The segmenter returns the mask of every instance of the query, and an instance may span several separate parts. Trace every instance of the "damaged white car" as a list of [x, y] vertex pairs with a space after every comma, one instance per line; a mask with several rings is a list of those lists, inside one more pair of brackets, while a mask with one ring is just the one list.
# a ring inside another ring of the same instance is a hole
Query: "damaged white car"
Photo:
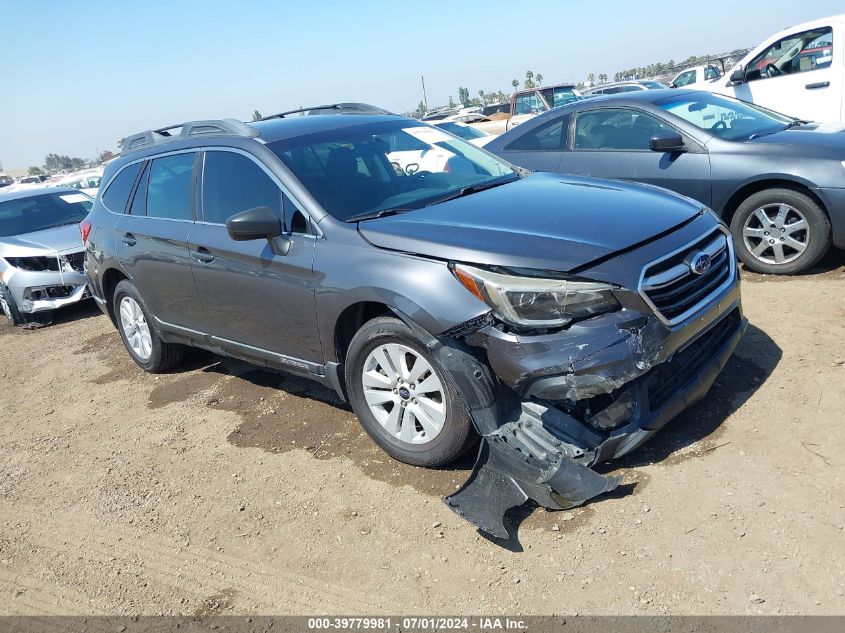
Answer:
[[75, 303], [89, 296], [83, 269], [83, 246], [79, 226], [80, 221], [85, 218], [93, 203], [90, 197], [73, 188], [24, 190], [0, 195], [0, 306], [7, 319], [14, 325], [42, 325], [50, 322], [53, 310]]

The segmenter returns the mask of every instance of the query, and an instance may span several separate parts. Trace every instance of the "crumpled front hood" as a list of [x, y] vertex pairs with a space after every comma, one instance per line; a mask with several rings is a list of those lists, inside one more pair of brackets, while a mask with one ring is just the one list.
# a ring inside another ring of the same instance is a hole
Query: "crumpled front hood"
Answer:
[[0, 256], [19, 257], [53, 255], [58, 251], [59, 253], [80, 251], [83, 247], [79, 226], [75, 223], [16, 236], [6, 237], [0, 237]]
[[659, 188], [607, 180], [542, 173], [535, 173], [519, 181], [404, 214], [359, 223], [359, 232], [371, 243], [382, 248], [477, 264], [532, 268], [565, 272], [650, 239], [685, 222], [699, 213], [702, 205]]

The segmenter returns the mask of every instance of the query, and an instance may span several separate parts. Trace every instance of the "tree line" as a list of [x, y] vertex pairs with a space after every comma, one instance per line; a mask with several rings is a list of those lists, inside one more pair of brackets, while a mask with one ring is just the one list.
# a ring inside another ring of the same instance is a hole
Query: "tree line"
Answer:
[[749, 49], [735, 49], [729, 53], [718, 55], [691, 56], [679, 62], [673, 61], [652, 63], [645, 66], [631, 68], [617, 72], [614, 76], [614, 82], [646, 78], [660, 77], [672, 74], [689, 67], [714, 63], [718, 64], [724, 58], [726, 68], [746, 55]]
[[[42, 166], [32, 166], [28, 168], [28, 175], [34, 175], [55, 174], [76, 171], [93, 166], [94, 161], [77, 157], [72, 157], [55, 153], [50, 153], [45, 156], [44, 162]], [[110, 150], [105, 150], [100, 152], [97, 158], [98, 162], [102, 164], [111, 159], [116, 155]]]

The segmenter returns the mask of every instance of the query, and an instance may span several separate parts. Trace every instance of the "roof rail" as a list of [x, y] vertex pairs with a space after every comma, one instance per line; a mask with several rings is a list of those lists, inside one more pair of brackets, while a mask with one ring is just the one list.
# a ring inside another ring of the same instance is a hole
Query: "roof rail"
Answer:
[[312, 107], [296, 109], [267, 116], [260, 119], [261, 121], [278, 118], [284, 118], [293, 114], [306, 115], [343, 114], [393, 114], [393, 113], [373, 105], [363, 103], [347, 102], [329, 104]]
[[[125, 137], [119, 143], [122, 155], [154, 145], [203, 135], [218, 135], [256, 137], [259, 133], [257, 129], [243, 122], [233, 119], [223, 119], [219, 120], [203, 120], [186, 122], [153, 130], [149, 130]], [[178, 134], [173, 133], [176, 129], [180, 130]]]

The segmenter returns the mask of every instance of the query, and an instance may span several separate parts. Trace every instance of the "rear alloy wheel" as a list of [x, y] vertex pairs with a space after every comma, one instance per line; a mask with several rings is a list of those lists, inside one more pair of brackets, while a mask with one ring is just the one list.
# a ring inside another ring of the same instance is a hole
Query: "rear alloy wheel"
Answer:
[[454, 460], [477, 442], [477, 436], [466, 408], [447, 373], [414, 330], [397, 318], [379, 317], [364, 324], [352, 339], [346, 354], [345, 380], [350, 402], [364, 429], [394, 459], [417, 466], [438, 466]]
[[741, 204], [734, 215], [731, 225], [738, 256], [752, 270], [763, 273], [776, 274], [792, 274], [800, 272], [815, 264], [828, 250], [831, 240], [829, 221], [822, 209], [808, 196], [789, 189], [771, 189], [754, 194]]
[[148, 361], [152, 353], [152, 344], [150, 328], [138, 303], [131, 297], [127, 295], [121, 298], [119, 313], [120, 325], [131, 350], [141, 361]]
[[133, 360], [144, 370], [151, 373], [159, 373], [169, 370], [180, 362], [184, 353], [184, 346], [161, 341], [152, 319], [143, 300], [131, 282], [124, 280], [117, 284], [113, 297], [113, 309], [118, 330], [126, 348]]

